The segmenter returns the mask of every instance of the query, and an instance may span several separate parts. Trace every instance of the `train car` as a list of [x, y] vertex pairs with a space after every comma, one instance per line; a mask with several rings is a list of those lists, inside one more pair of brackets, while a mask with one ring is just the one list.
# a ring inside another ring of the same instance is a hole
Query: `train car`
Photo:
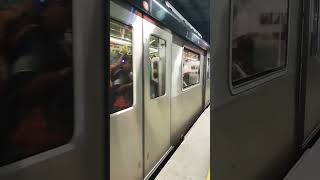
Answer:
[[106, 84], [105, 79], [105, 18], [105, 4], [101, 1], [73, 0], [55, 1], [37, 1], [10, 1], [2, 2], [0, 6], [0, 22], [1, 26], [0, 55], [1, 66], [0, 91], [1, 102], [0, 109], [0, 180], [38, 180], [43, 179], [50, 180], [75, 179], [79, 180], [96, 179], [105, 179], [105, 145], [106, 122], [105, 117], [104, 97]]
[[204, 89], [204, 93], [203, 91], [204, 97], [204, 105], [205, 107], [209, 106], [210, 102], [210, 91], [211, 87], [210, 80], [210, 58], [211, 60], [210, 53], [210, 48], [207, 53], [205, 66], [206, 70], [206, 75], [204, 77], [205, 84]]
[[211, 107], [213, 122], [212, 136], [213, 140], [212, 176], [217, 179], [239, 180], [237, 179], [256, 180], [283, 179], [290, 169], [308, 147], [319, 137], [320, 118], [319, 109], [319, 25], [319, 1], [281, 0], [272, 0], [268, 1], [260, 0], [255, 1], [251, 0], [236, 0], [226, 1], [220, 0], [211, 4], [211, 16], [214, 23], [211, 36], [215, 40], [211, 48], [218, 60], [212, 63], [214, 74], [212, 78], [214, 103]]
[[[209, 98], [203, 93], [207, 82], [207, 61], [209, 46], [201, 37], [173, 8], [160, 1], [110, 1], [110, 9], [106, 9], [103, 1], [70, 0], [58, 1], [8, 1], [1, 3], [0, 14], [0, 114], [1, 118], [0, 135], [0, 180], [24, 179], [28, 180], [43, 179], [51, 180], [62, 179], [107, 179], [105, 165], [110, 164], [110, 179], [148, 179], [163, 160], [178, 144], [204, 108], [204, 100]], [[105, 138], [108, 116], [110, 116], [110, 162], [105, 162]], [[105, 36], [106, 14], [110, 10], [110, 34]], [[110, 56], [105, 58], [106, 38], [110, 40]], [[108, 103], [104, 90], [110, 85]], [[110, 74], [110, 80], [105, 81], [106, 74]], [[110, 66], [110, 71], [106, 73], [105, 66]], [[106, 112], [105, 104], [109, 106], [110, 112]]]
[[[110, 104], [112, 108], [110, 123], [110, 159], [110, 167], [111, 179], [148, 179], [171, 151], [176, 147], [210, 101], [208, 91], [209, 86], [208, 70], [209, 54], [208, 56], [209, 45], [181, 20], [176, 22], [176, 29], [169, 25], [176, 17], [172, 15], [175, 11], [172, 6], [167, 6], [157, 1], [144, 2], [143, 6], [123, 1], [110, 1], [110, 53], [110, 61], [111, 77], [111, 82], [113, 94]], [[119, 71], [116, 67], [125, 66], [125, 62], [131, 62], [127, 74], [132, 74], [131, 79], [122, 81]], [[122, 86], [126, 87], [125, 96], [117, 91]], [[191, 32], [195, 34], [189, 39], [183, 35]], [[180, 27], [187, 27], [183, 32], [176, 31]], [[147, 8], [153, 7], [153, 11]]]

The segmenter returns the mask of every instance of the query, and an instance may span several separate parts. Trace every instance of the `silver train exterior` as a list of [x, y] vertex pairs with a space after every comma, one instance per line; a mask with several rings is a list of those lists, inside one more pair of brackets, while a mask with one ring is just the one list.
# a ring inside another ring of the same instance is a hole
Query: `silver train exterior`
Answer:
[[[110, 125], [110, 167], [111, 179], [117, 179], [138, 180], [149, 177], [168, 154], [181, 140], [195, 121], [198, 116], [210, 102], [210, 80], [207, 76], [209, 69], [208, 65], [210, 57], [207, 49], [203, 49], [196, 46], [171, 32], [168, 28], [164, 27], [151, 18], [134, 9], [129, 4], [110, 1], [110, 19], [132, 28], [133, 83], [134, 85], [133, 92], [134, 96], [133, 104], [130, 108], [111, 114]], [[161, 97], [151, 98], [150, 90], [151, 72], [149, 48], [150, 40], [153, 37], [159, 38], [165, 42], [165, 90]], [[185, 49], [198, 55], [200, 72], [198, 83], [185, 88], [183, 84], [183, 65], [182, 61]]]

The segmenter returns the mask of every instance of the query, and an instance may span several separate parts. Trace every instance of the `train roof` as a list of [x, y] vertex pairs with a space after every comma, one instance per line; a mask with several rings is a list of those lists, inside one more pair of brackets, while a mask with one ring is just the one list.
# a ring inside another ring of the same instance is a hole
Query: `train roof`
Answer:
[[209, 50], [210, 46], [202, 37], [200, 33], [186, 20], [185, 20], [177, 10], [175, 10], [173, 6], [164, 0], [124, 0], [126, 1], [145, 13], [147, 14], [171, 30], [178, 35], [190, 41], [194, 44], [204, 49], [205, 50]]

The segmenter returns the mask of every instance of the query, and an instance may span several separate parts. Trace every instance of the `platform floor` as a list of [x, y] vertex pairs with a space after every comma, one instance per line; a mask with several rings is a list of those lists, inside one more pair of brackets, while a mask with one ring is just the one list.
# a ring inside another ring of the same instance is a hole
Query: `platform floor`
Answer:
[[156, 178], [156, 180], [206, 180], [210, 164], [210, 105], [202, 114], [194, 125], [190, 130], [181, 144], [161, 171]]
[[305, 151], [303, 155], [293, 168], [292, 168], [288, 174], [284, 179], [285, 180], [319, 180], [320, 178], [320, 172], [319, 168], [320, 158], [320, 138], [313, 146], [313, 147]]

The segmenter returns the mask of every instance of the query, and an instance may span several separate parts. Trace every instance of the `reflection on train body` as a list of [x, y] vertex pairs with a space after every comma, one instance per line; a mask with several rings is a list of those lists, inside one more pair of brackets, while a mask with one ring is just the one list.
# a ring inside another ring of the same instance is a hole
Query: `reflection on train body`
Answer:
[[[279, 3], [279, 12], [275, 13], [268, 12], [268, 10], [263, 10], [262, 6], [267, 6], [266, 4], [262, 5], [260, 1], [234, 1], [233, 13], [232, 44], [232, 81], [233, 85], [238, 85], [243, 82], [253, 79], [258, 76], [261, 76], [267, 73], [282, 69], [286, 66], [287, 32], [287, 28], [288, 24], [287, 15], [284, 11], [287, 9], [288, 5], [287, 1], [282, 1]], [[261, 9], [258, 12], [257, 9]]]

